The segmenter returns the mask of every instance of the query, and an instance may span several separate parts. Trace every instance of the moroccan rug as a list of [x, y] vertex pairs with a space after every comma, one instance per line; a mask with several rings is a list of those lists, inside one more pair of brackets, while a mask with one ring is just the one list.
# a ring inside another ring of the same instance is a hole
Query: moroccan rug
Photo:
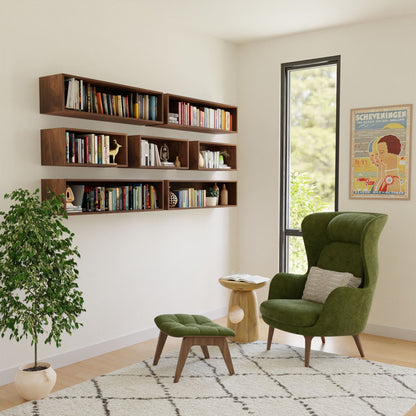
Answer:
[[178, 384], [173, 382], [178, 352], [163, 353], [157, 366], [152, 366], [152, 360], [147, 360], [57, 392], [40, 401], [29, 402], [1, 412], [1, 416], [177, 416], [236, 416], [240, 415], [277, 416], [371, 416], [375, 415], [392, 416], [404, 416], [416, 402], [416, 369], [397, 366], [315, 351], [311, 352], [310, 368], [304, 368], [303, 349], [276, 344], [267, 352], [264, 341], [246, 344], [229, 344], [236, 374], [230, 376], [218, 348], [209, 346], [211, 358], [205, 360], [200, 349], [193, 346]]

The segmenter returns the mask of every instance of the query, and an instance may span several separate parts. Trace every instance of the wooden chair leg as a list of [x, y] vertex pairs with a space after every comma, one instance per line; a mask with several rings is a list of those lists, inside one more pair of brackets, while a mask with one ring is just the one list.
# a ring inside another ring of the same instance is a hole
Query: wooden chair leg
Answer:
[[363, 357], [365, 356], [364, 353], [361, 342], [359, 336], [359, 334], [355, 335], [353, 335], [354, 340], [359, 351], [361, 357]]
[[201, 348], [203, 352], [204, 356], [206, 359], [210, 358], [209, 356], [208, 347], [206, 346], [202, 346], [201, 344]]
[[267, 350], [270, 350], [273, 337], [274, 331], [274, 327], [273, 327], [269, 325], [268, 335], [267, 344]]
[[231, 357], [229, 350], [228, 343], [225, 337], [223, 338], [218, 340], [218, 345], [220, 349], [223, 356], [225, 362], [229, 371], [230, 375], [234, 375], [234, 370]]
[[322, 344], [323, 343], [325, 343], [325, 337], [321, 337]]
[[162, 331], [160, 331], [158, 341], [154, 358], [153, 365], [157, 365], [163, 349], [165, 343], [167, 338], [167, 334]]
[[311, 346], [311, 342], [313, 338], [312, 336], [304, 336], [305, 340], [305, 367], [309, 367], [310, 356]]
[[192, 345], [192, 340], [188, 339], [189, 338], [184, 337], [182, 341], [180, 352], [178, 360], [175, 374], [174, 379], [174, 383], [178, 382], [182, 372], [185, 363], [190, 349]]

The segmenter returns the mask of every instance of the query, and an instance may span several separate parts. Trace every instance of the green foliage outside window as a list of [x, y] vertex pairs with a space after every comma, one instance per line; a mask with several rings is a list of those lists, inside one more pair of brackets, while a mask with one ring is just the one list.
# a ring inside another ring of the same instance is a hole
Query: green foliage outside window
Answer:
[[[310, 213], [333, 210], [335, 199], [335, 177], [336, 91], [336, 65], [329, 65], [291, 71], [290, 76], [290, 181], [289, 222], [289, 229], [299, 229], [303, 218]], [[296, 273], [305, 273], [307, 269], [307, 262], [302, 237], [289, 237], [288, 242], [288, 271]]]

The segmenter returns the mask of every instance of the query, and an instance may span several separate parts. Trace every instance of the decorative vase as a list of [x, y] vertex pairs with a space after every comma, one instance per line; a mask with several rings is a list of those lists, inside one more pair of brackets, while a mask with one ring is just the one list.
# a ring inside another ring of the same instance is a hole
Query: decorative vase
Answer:
[[208, 207], [212, 207], [217, 205], [217, 197], [206, 197], [206, 206]]
[[179, 156], [176, 156], [176, 158], [174, 162], [175, 167], [181, 167], [181, 163], [179, 159]]
[[49, 363], [42, 362], [38, 362], [38, 366], [46, 367], [45, 369], [37, 371], [24, 371], [25, 369], [33, 367], [33, 363], [25, 365], [20, 367], [15, 377], [15, 386], [17, 391], [20, 396], [27, 400], [38, 400], [47, 396], [52, 390], [56, 382], [56, 373], [52, 368]]
[[224, 183], [220, 194], [220, 204], [223, 205], [228, 205], [228, 191], [225, 184]]
[[198, 163], [198, 167], [200, 168], [204, 168], [205, 166], [205, 161], [203, 156], [202, 153], [199, 153]]
[[176, 206], [178, 202], [178, 199], [176, 195], [171, 191], [169, 193], [169, 207], [172, 208]]

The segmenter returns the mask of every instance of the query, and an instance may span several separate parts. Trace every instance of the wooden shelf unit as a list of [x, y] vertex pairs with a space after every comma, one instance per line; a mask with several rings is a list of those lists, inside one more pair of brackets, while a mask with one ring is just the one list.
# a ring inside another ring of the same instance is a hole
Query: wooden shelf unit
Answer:
[[[156, 169], [177, 169], [184, 170], [189, 169], [189, 141], [184, 139], [169, 138], [140, 135], [136, 135], [132, 136], [128, 136], [128, 166], [131, 168]], [[157, 165], [149, 166], [142, 165], [142, 140], [145, 140], [152, 144], [155, 144], [158, 148], [160, 154], [161, 147], [163, 144], [167, 144], [169, 151], [169, 162], [173, 163], [178, 155], [181, 163], [181, 167], [171, 166], [155, 166]]]
[[[87, 130], [83, 129], [63, 128], [54, 128], [50, 129], [41, 129], [41, 164], [48, 166], [60, 166], [83, 167], [128, 167], [128, 143], [126, 134], [110, 132]], [[116, 164], [76, 163], [68, 163], [66, 156], [66, 132], [75, 133], [75, 135], [79, 137], [93, 134], [96, 135], [106, 135], [110, 136], [110, 150], [115, 149], [116, 148], [115, 139], [121, 146], [116, 157]]]
[[103, 179], [99, 180], [93, 179], [41, 179], [41, 189], [42, 199], [46, 198], [49, 191], [53, 192], [58, 195], [65, 194], [68, 186], [70, 187], [74, 185], [82, 185], [92, 187], [98, 187], [115, 188], [125, 186], [132, 186], [140, 184], [147, 185], [152, 185], [156, 191], [158, 208], [154, 208], [122, 210], [91, 211], [85, 212], [68, 212], [68, 215], [81, 215], [102, 214], [117, 213], [140, 212], [160, 211], [164, 209], [164, 188], [163, 181], [138, 179], [136, 180], [109, 180]]
[[[170, 94], [164, 94], [164, 125], [160, 127], [173, 129], [193, 131], [199, 132], [219, 134], [232, 133], [237, 133], [237, 107], [229, 105], [193, 98]], [[230, 129], [228, 130], [221, 128], [203, 127], [199, 125], [190, 125], [190, 123], [184, 123], [178, 124], [174, 123], [169, 120], [169, 113], [179, 113], [179, 108], [181, 101], [199, 109], [207, 108], [215, 110], [219, 109], [230, 113], [232, 119]]]
[[[213, 142], [192, 141], [189, 143], [190, 149], [190, 169], [197, 170], [203, 170], [210, 171], [214, 170], [229, 171], [237, 169], [237, 146], [233, 144], [229, 144]], [[226, 153], [224, 156], [224, 162], [231, 168], [215, 168], [199, 167], [199, 157], [200, 153], [205, 151], [209, 151], [214, 152], [216, 151]]]
[[[39, 77], [40, 105], [40, 113], [45, 114], [88, 119], [123, 123], [139, 125], [155, 126], [162, 125], [163, 121], [163, 92], [150, 90], [103, 81], [61, 73], [61, 74]], [[140, 118], [128, 117], [117, 115], [112, 115], [66, 108], [66, 101], [65, 80], [72, 78], [82, 80], [85, 87], [89, 84], [96, 88], [97, 92], [115, 95], [129, 95], [135, 93], [157, 97], [157, 111], [156, 120], [151, 120]]]
[[[187, 181], [165, 180], [164, 183], [164, 206], [166, 210], [192, 209], [211, 208], [220, 208], [237, 206], [237, 181]], [[169, 207], [169, 196], [170, 191], [174, 191], [182, 189], [188, 189], [192, 188], [196, 190], [207, 189], [214, 186], [216, 184], [219, 188], [220, 193], [224, 183], [228, 191], [228, 205], [218, 205], [214, 207], [205, 206], [181, 207]]]

